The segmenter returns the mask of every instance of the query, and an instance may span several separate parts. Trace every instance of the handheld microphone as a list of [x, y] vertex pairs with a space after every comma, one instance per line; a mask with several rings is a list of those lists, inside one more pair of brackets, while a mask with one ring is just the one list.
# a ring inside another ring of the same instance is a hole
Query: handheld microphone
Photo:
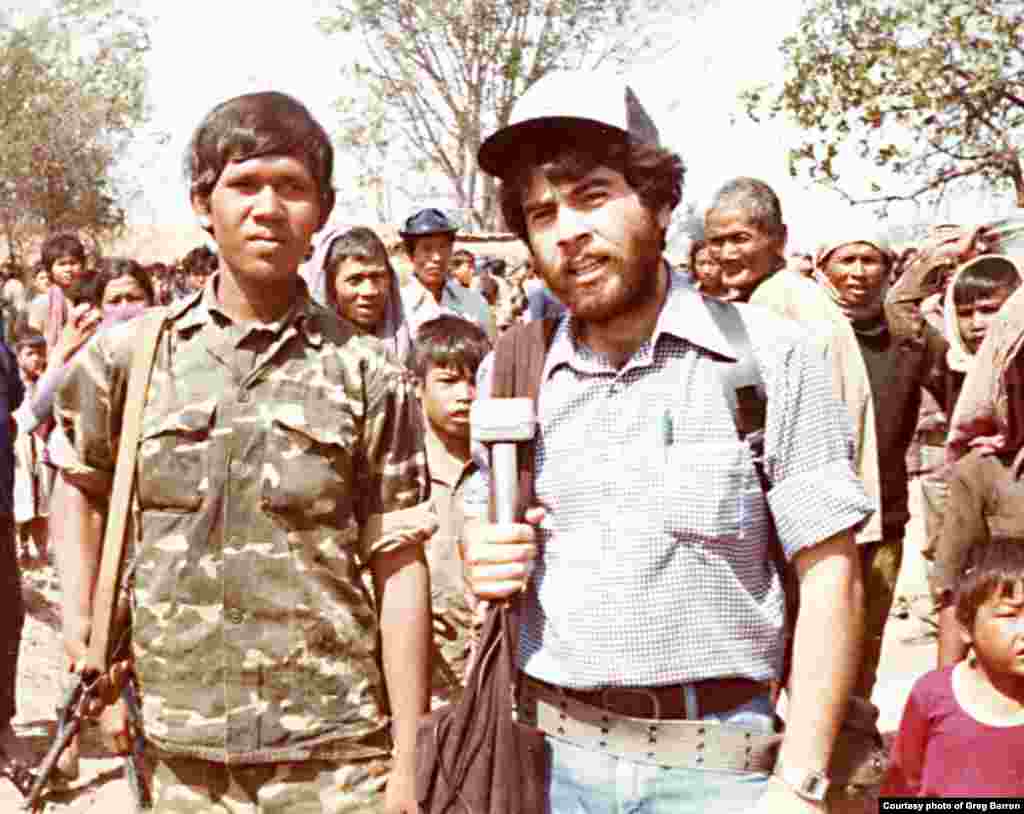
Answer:
[[536, 427], [534, 404], [531, 398], [487, 398], [474, 401], [470, 410], [471, 433], [472, 440], [485, 444], [489, 448], [491, 477], [495, 500], [495, 523], [513, 523], [517, 521], [518, 487], [519, 477], [517, 461], [517, 444], [533, 440]]

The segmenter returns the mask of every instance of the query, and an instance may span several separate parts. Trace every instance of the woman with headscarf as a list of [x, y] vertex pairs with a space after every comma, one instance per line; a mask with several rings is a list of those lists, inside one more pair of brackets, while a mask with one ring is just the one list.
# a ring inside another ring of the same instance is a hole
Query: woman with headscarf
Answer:
[[865, 541], [860, 537], [866, 596], [865, 639], [862, 667], [854, 695], [869, 698], [875, 682], [884, 628], [893, 600], [902, 557], [904, 531], [909, 518], [906, 454], [914, 435], [923, 388], [927, 388], [941, 403], [946, 395], [946, 342], [934, 328], [920, 320], [906, 320], [885, 305], [893, 258], [887, 240], [867, 228], [851, 227], [822, 245], [817, 252], [815, 277], [853, 330], [868, 375], [870, 408], [873, 417], [879, 479], [880, 527], [875, 540]]
[[347, 229], [335, 229], [328, 232], [319, 243], [311, 260], [302, 267], [300, 273], [308, 284], [313, 298], [330, 308], [362, 332], [373, 334], [387, 343], [398, 361], [408, 368], [412, 363], [412, 336], [399, 293], [400, 281], [391, 263], [385, 246], [374, 231], [366, 227], [358, 226]]

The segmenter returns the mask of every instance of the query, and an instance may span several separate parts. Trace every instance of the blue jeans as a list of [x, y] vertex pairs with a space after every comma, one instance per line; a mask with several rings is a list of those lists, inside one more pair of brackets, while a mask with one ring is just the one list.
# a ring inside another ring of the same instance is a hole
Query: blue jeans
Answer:
[[[665, 767], [588, 750], [558, 737], [548, 736], [549, 756], [549, 814], [697, 814], [727, 812], [741, 812], [754, 805], [766, 789], [768, 774]], [[773, 708], [769, 697], [765, 694], [725, 713], [704, 716], [704, 720], [733, 724], [769, 734], [773, 732]]]

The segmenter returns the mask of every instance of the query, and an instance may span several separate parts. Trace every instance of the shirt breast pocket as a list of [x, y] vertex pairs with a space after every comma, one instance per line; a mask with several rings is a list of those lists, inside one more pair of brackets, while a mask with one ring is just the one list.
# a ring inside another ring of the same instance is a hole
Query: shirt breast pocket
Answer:
[[672, 535], [681, 538], [712, 540], [718, 538], [739, 539], [758, 531], [761, 525], [759, 515], [763, 513], [763, 497], [746, 443], [736, 442], [697, 442], [680, 444], [669, 448], [665, 456], [663, 476], [663, 500], [666, 529]]
[[138, 495], [141, 508], [145, 510], [183, 511], [197, 511], [209, 489], [210, 458], [212, 453], [211, 429], [214, 417], [214, 405], [200, 404], [144, 417], [141, 442], [138, 459]]
[[290, 415], [274, 415], [265, 450], [261, 481], [262, 509], [287, 520], [290, 527], [299, 529], [316, 525], [343, 526], [346, 519], [352, 517], [353, 485], [352, 455], [355, 444], [355, 433], [351, 419], [341, 413], [311, 415], [307, 410], [302, 421]]

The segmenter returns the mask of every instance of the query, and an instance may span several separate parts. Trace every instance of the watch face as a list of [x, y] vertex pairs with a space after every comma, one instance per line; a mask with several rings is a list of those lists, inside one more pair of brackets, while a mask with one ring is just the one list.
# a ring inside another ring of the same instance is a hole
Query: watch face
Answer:
[[807, 797], [819, 801], [824, 800], [829, 784], [828, 779], [822, 775], [817, 773], [809, 773], [800, 785], [800, 792]]

